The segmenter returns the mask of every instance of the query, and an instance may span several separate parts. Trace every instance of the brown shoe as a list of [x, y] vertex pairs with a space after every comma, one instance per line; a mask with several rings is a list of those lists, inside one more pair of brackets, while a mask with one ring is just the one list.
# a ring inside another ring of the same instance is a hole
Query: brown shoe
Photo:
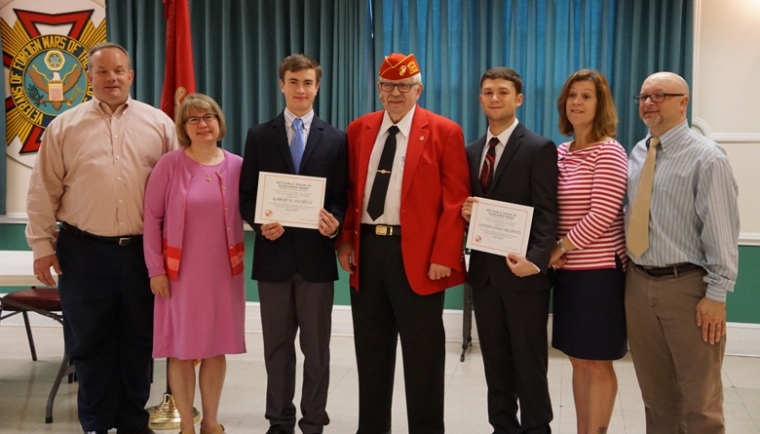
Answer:
[[208, 429], [203, 429], [205, 428], [201, 427], [200, 432], [200, 434], [224, 434], [225, 432], [223, 425], [219, 424], [218, 426], [212, 427]]

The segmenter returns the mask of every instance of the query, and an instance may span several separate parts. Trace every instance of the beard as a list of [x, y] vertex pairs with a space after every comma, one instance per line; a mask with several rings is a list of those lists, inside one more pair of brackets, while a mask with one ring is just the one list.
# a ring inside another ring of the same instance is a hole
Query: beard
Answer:
[[651, 129], [652, 127], [657, 126], [663, 123], [663, 119], [661, 114], [659, 113], [655, 113], [657, 114], [652, 114], [647, 117], [643, 118], [642, 119], [645, 125]]

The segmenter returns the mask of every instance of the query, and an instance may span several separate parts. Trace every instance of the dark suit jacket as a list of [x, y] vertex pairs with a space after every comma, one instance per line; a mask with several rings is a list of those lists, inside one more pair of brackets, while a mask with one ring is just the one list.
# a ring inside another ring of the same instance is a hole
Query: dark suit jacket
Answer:
[[[252, 271], [252, 278], [259, 281], [278, 282], [289, 280], [297, 272], [308, 282], [324, 282], [337, 280], [338, 276], [335, 252], [335, 238], [324, 237], [317, 230], [286, 227], [283, 235], [275, 241], [269, 241], [261, 235], [260, 225], [254, 223], [254, 216], [259, 175], [260, 171], [295, 174], [288, 142], [284, 117], [283, 112], [272, 120], [249, 129], [246, 141], [240, 184], [240, 208], [243, 219], [256, 230]], [[314, 115], [301, 164], [300, 175], [327, 178], [324, 208], [342, 224], [346, 207], [346, 186], [347, 168], [346, 135]]]
[[[504, 257], [472, 250], [470, 258], [468, 280], [472, 287], [484, 286], [489, 280], [495, 285], [511, 290], [548, 290], [550, 285], [546, 271], [552, 250], [555, 245], [558, 220], [557, 191], [558, 174], [556, 145], [552, 141], [529, 130], [519, 122], [509, 140], [495, 170], [491, 190], [490, 199], [534, 207], [534, 212], [526, 257], [542, 270], [539, 274], [522, 278], [515, 276], [506, 264]], [[468, 145], [466, 151], [469, 165], [472, 194], [483, 198], [483, 191], [479, 178], [486, 135]]]
[[[402, 183], [400, 223], [402, 228], [401, 245], [407, 280], [415, 293], [422, 295], [432, 294], [463, 283], [465, 279], [465, 273], [462, 249], [465, 225], [460, 213], [462, 204], [469, 195], [466, 158], [464, 154], [464, 138], [460, 126], [448, 119], [417, 106], [412, 121], [406, 154]], [[349, 179], [349, 208], [340, 241], [353, 243], [354, 249], [354, 260], [358, 267], [350, 278], [350, 286], [358, 288], [361, 260], [359, 253], [361, 220], [364, 195], [371, 193], [365, 190], [369, 161], [383, 118], [384, 111], [377, 111], [358, 118], [348, 126], [350, 172]], [[431, 262], [451, 268], [451, 276], [434, 281], [427, 277]]]

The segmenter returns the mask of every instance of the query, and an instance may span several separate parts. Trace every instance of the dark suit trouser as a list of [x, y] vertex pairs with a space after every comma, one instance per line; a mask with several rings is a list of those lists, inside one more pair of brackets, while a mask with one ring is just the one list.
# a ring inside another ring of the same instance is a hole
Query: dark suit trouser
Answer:
[[351, 289], [352, 314], [359, 381], [359, 423], [358, 434], [376, 434], [390, 432], [397, 340], [401, 338], [409, 434], [444, 433], [443, 407], [445, 351], [445, 336], [442, 319], [444, 292], [422, 297], [414, 293], [408, 283], [403, 266], [400, 236], [384, 237], [363, 233], [361, 241], [360, 264], [360, 284], [358, 290]]
[[77, 236], [62, 229], [57, 242], [57, 254], [63, 273], [58, 279], [64, 319], [64, 335], [66, 349], [74, 365], [79, 383], [78, 404], [79, 419], [84, 431], [105, 430], [112, 428], [128, 429], [148, 426], [148, 413], [144, 410], [150, 393], [150, 369], [152, 342], [154, 296], [151, 292], [141, 242], [123, 247]]
[[[486, 286], [473, 288], [473, 303], [488, 389], [488, 408], [489, 420], [496, 434], [509, 433], [549, 433], [552, 412], [547, 379], [548, 357], [547, 327], [549, 298], [549, 291], [510, 291], [494, 286], [489, 282]], [[519, 400], [520, 420], [516, 419]]]
[[300, 406], [302, 417], [298, 424], [303, 432], [322, 432], [323, 426], [329, 423], [326, 407], [329, 384], [329, 376], [331, 321], [334, 291], [334, 282], [306, 282], [297, 273], [291, 280], [283, 282], [258, 282], [267, 380], [266, 417], [272, 424], [293, 429], [296, 421], [296, 411], [293, 402], [295, 390], [296, 369], [295, 337], [300, 328], [299, 341], [301, 350], [304, 355], [302, 392]]

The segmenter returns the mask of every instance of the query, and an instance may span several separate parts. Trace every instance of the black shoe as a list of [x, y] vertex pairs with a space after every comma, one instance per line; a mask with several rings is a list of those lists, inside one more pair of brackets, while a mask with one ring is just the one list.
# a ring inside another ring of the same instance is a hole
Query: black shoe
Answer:
[[84, 434], [108, 434], [108, 430], [97, 430], [95, 431], [84, 431]]
[[153, 430], [146, 426], [146, 427], [137, 428], [121, 429], [117, 429], [117, 434], [156, 434]]
[[294, 430], [290, 428], [288, 428], [278, 425], [272, 425], [274, 426], [270, 426], [270, 427], [266, 433], [267, 434], [293, 434]]

